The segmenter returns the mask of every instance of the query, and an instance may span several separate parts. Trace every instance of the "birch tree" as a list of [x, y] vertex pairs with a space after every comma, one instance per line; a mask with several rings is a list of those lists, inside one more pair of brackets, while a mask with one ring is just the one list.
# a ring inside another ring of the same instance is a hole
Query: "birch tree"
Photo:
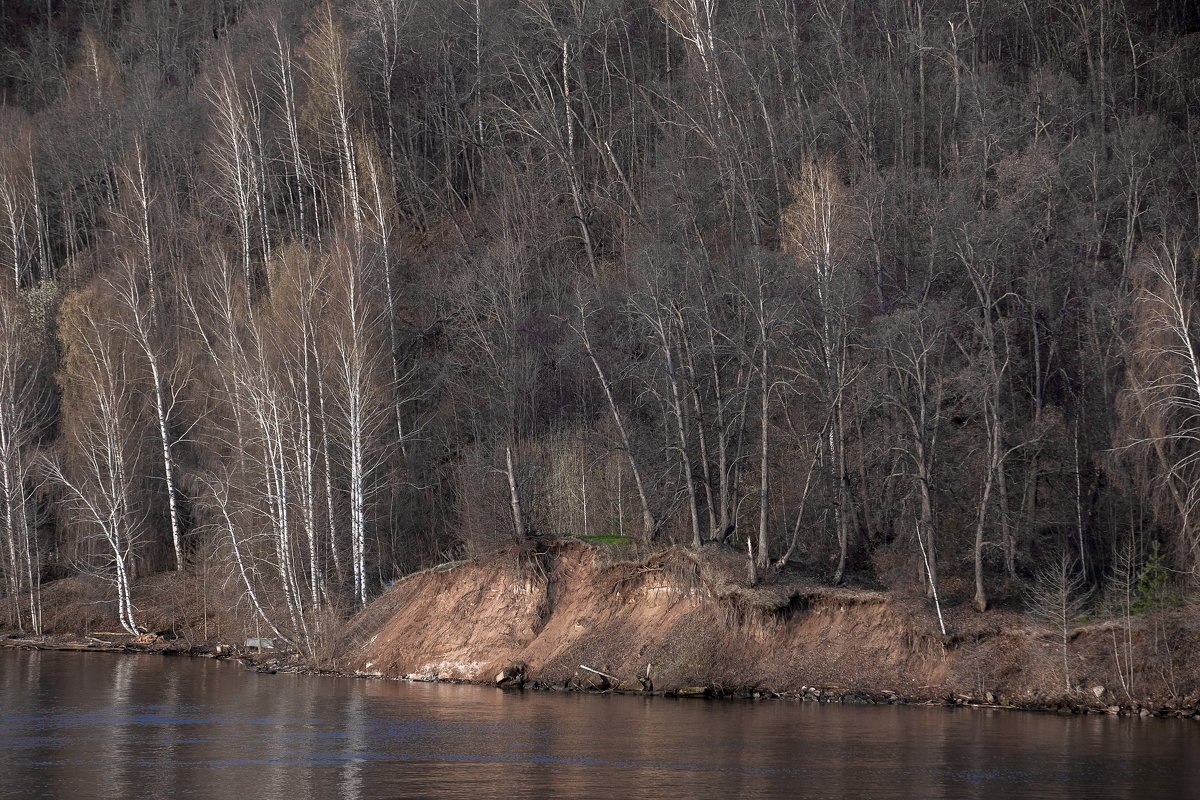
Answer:
[[10, 107], [0, 110], [0, 226], [0, 271], [15, 289], [50, 277], [45, 203], [36, 163], [35, 125], [27, 117], [13, 113], [5, 115], [4, 111], [16, 111]]
[[166, 489], [175, 571], [184, 570], [183, 528], [179, 508], [175, 456], [175, 422], [178, 394], [164, 350], [162, 339], [156, 328], [153, 297], [144, 295], [136, 269], [127, 261], [119, 283], [109, 282], [109, 289], [122, 308], [118, 324], [144, 358], [150, 373], [154, 411], [161, 453], [161, 471]]
[[256, 247], [256, 230], [266, 222], [260, 218], [264, 203], [262, 180], [264, 155], [261, 148], [260, 124], [261, 110], [258, 93], [253, 84], [244, 90], [230, 53], [226, 50], [214, 76], [204, 90], [213, 112], [213, 137], [210, 143], [210, 151], [218, 178], [216, 189], [218, 196], [226, 204], [236, 229], [245, 288], [245, 301], [250, 302], [258, 290], [257, 271], [254, 265], [254, 254], [260, 249]]
[[1142, 432], [1132, 444], [1152, 449], [1160, 468], [1157, 490], [1160, 508], [1166, 511], [1163, 521], [1170, 520], [1177, 530], [1176, 547], [1181, 563], [1194, 572], [1200, 569], [1200, 331], [1192, 288], [1185, 279], [1194, 256], [1176, 239], [1149, 246], [1136, 263], [1133, 368], [1128, 372], [1132, 382], [1129, 391], [1137, 408]]
[[700, 62], [709, 114], [714, 119], [724, 116], [725, 101], [723, 84], [717, 58], [717, 40], [714, 32], [719, 0], [657, 0], [654, 4], [657, 11], [672, 31], [689, 44]]
[[16, 159], [6, 153], [0, 156], [0, 270], [5, 276], [5, 281], [16, 290], [26, 283], [32, 272], [31, 263], [35, 251], [32, 241], [35, 226], [34, 221], [36, 210], [31, 207], [31, 196], [24, 171], [17, 168]]
[[42, 333], [24, 307], [27, 301], [13, 289], [0, 290], [0, 501], [5, 595], [12, 606], [12, 618], [20, 629], [41, 633], [41, 558], [35, 525], [32, 470], [41, 429], [45, 425], [49, 399], [40, 374], [43, 348]]
[[385, 304], [381, 315], [386, 318], [388, 337], [388, 349], [393, 397], [391, 403], [396, 432], [396, 440], [402, 453], [406, 454], [406, 434], [403, 410], [401, 358], [397, 322], [397, 297], [395, 272], [394, 240], [398, 214], [395, 202], [395, 188], [389, 172], [384, 169], [381, 156], [372, 142], [364, 141], [359, 145], [358, 150], [366, 197], [363, 204], [369, 224], [368, 228], [380, 258], [377, 271], [383, 282]]
[[[295, 200], [294, 209], [289, 202], [288, 212], [292, 219], [295, 236], [302, 242], [312, 233], [320, 240], [320, 215], [317, 208], [317, 195], [312, 166], [307, 153], [301, 142], [301, 127], [295, 63], [293, 57], [293, 43], [278, 19], [270, 23], [271, 60], [267, 79], [274, 90], [278, 102], [276, 116], [281, 118], [286, 139], [282, 151], [290, 172], [290, 194]], [[308, 221], [311, 215], [312, 221], [311, 232]]]
[[341, 21], [336, 14], [333, 3], [327, 1], [320, 6], [311, 20], [306, 38], [300, 51], [308, 81], [308, 104], [304, 112], [312, 118], [318, 138], [335, 157], [339, 170], [343, 214], [351, 221], [356, 239], [362, 241], [364, 216], [358, 169], [357, 140], [360, 134], [359, 91], [350, 67], [350, 40]]
[[378, 441], [380, 423], [387, 407], [380, 391], [385, 382], [381, 378], [387, 346], [385, 339], [379, 335], [381, 311], [370, 288], [376, 278], [369, 273], [361, 255], [341, 246], [333, 252], [331, 270], [334, 318], [332, 367], [337, 377], [336, 403], [338, 407], [349, 493], [351, 554], [355, 598], [361, 608], [366, 605], [368, 592], [367, 551], [368, 505], [373, 488], [371, 484], [379, 460]]
[[78, 522], [98, 544], [98, 549], [83, 556], [82, 564], [109, 579], [116, 590], [119, 622], [128, 633], [140, 634], [130, 589], [137, 570], [138, 549], [144, 542], [143, 510], [137, 490], [140, 465], [136, 408], [131, 398], [129, 366], [110, 321], [100, 312], [104, 299], [91, 289], [67, 298], [60, 313], [60, 337], [64, 349], [62, 377], [65, 403], [72, 411], [60, 451], [43, 460], [49, 477], [62, 490], [65, 506], [78, 514]]

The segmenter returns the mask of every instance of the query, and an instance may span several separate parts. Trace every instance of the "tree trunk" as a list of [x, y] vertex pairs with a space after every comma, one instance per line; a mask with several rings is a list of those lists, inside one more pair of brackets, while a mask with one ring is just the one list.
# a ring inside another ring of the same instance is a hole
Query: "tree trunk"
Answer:
[[657, 530], [657, 524], [651, 512], [642, 476], [635, 457], [627, 428], [612, 391], [611, 385], [595, 354], [587, 331], [585, 310], [581, 302], [579, 306], [581, 317], [579, 332], [586, 352], [595, 370], [620, 438], [622, 447], [633, 476], [642, 514], [642, 540], [648, 544], [654, 540]]
[[506, 445], [506, 472], [510, 496], [510, 504], [513, 517], [514, 531], [518, 540], [523, 540], [526, 536], [526, 530], [519, 492], [519, 486], [516, 478], [511, 447]]

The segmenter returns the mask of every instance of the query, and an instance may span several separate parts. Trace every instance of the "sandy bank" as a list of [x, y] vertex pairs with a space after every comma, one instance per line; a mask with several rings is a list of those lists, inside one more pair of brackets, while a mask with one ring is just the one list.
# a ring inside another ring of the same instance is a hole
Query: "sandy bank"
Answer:
[[[1068, 648], [1073, 689], [1063, 686], [1061, 640], [1015, 611], [976, 613], [965, 607], [948, 610], [949, 637], [942, 637], [932, 608], [924, 598], [867, 590], [824, 587], [782, 574], [751, 588], [744, 579], [744, 560], [733, 552], [707, 548], [699, 554], [673, 549], [636, 561], [620, 561], [583, 543], [565, 542], [419, 573], [397, 583], [349, 623], [338, 667], [357, 673], [417, 679], [492, 681], [501, 670], [519, 667], [523, 681], [546, 687], [612, 687], [639, 691], [648, 666], [655, 691], [702, 687], [717, 695], [781, 694], [819, 699], [1013, 705], [1019, 707], [1197, 713], [1200, 635], [1193, 612], [1178, 610], [1167, 620], [1142, 617], [1083, 626], [1073, 631]], [[1113, 646], [1132, 653], [1132, 669], [1122, 663], [1126, 692]], [[602, 680], [580, 666], [605, 673], [614, 680]]]
[[0, 631], [0, 646], [194, 655], [238, 659], [261, 671], [299, 671], [420, 680], [491, 682], [507, 668], [511, 685], [538, 688], [657, 692], [685, 696], [784, 697], [831, 702], [979, 705], [1064, 711], [1200, 717], [1200, 618], [1195, 607], [1081, 625], [1071, 632], [1068, 647], [1072, 689], [1064, 687], [1061, 638], [1016, 610], [995, 610], [979, 615], [964, 604], [947, 609], [948, 636], [942, 636], [930, 601], [920, 595], [824, 586], [791, 573], [775, 574], [756, 586], [747, 585], [743, 555], [709, 546], [699, 553], [673, 548], [635, 559], [571, 540], [503, 552], [489, 558], [426, 570], [397, 582], [323, 643], [319, 662], [286, 652], [253, 653], [244, 639], [260, 635], [229, 602], [200, 602], [206, 588], [200, 576], [156, 575], [135, 586], [135, 600], [151, 634], [139, 638], [116, 632], [115, 607], [104, 586], [73, 578], [47, 585], [48, 635], [40, 637]]

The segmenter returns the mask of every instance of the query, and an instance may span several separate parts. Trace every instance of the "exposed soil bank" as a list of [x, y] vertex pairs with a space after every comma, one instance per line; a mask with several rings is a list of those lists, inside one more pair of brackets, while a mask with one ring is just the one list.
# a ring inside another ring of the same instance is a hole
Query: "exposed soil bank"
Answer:
[[[866, 702], [930, 702], [1193, 716], [1200, 698], [1200, 632], [1194, 609], [1178, 609], [1152, 620], [1145, 617], [1080, 627], [1068, 642], [1072, 691], [1064, 686], [1061, 639], [1014, 612], [950, 609], [946, 618], [951, 637], [942, 637], [932, 608], [924, 598], [863, 590], [821, 587], [779, 575], [755, 587], [746, 586], [744, 556], [707, 548], [698, 555], [671, 549], [638, 563], [610, 563], [604, 551], [568, 541], [533, 551], [422, 572], [395, 584], [350, 623], [339, 667], [356, 673], [427, 680], [492, 681], [507, 669], [512, 682], [548, 687], [639, 689], [649, 664], [654, 690], [695, 694], [749, 696], [779, 694], [815, 699]], [[1124, 690], [1117, 660], [1127, 683], [1133, 678], [1132, 692]], [[607, 674], [610, 681], [580, 666]]]
[[[512, 686], [627, 691], [653, 691], [684, 696], [788, 697], [827, 702], [954, 704], [1200, 718], [1200, 617], [1194, 607], [1082, 626], [1071, 632], [1068, 647], [1072, 689], [1064, 687], [1061, 637], [1013, 611], [974, 612], [964, 605], [946, 610], [949, 637], [941, 636], [933, 609], [925, 597], [818, 585], [784, 573], [751, 588], [746, 581], [744, 555], [711, 547], [696, 553], [672, 549], [638, 561], [616, 561], [610, 551], [568, 541], [418, 573], [395, 583], [324, 646], [320, 663], [307, 663], [295, 653], [253, 651], [244, 640], [259, 635], [229, 603], [202, 603], [206, 590], [197, 576], [157, 575], [137, 585], [134, 598], [144, 625], [155, 632], [139, 637], [116, 633], [115, 608], [104, 586], [73, 578], [47, 586], [47, 637], [0, 635], [0, 646], [186, 654], [237, 659], [260, 671], [299, 671], [422, 680], [491, 682], [507, 671]], [[643, 683], [649, 665], [651, 686]]]

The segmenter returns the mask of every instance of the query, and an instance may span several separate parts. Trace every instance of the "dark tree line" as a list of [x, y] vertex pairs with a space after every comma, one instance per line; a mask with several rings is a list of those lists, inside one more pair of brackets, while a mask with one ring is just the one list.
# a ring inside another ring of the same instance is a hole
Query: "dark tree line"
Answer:
[[642, 543], [749, 545], [759, 570], [802, 566], [829, 578], [926, 587], [986, 609], [993, 598], [1015, 598], [1043, 564], [1071, 558], [1082, 582], [1099, 588], [1136, 580], [1154, 542], [1185, 591], [1200, 569], [1200, 320], [1196, 320], [1200, 221], [1200, 14], [1186, 2], [563, 0], [45, 0], [9, 0], [0, 12], [0, 558], [11, 619], [37, 630], [42, 581], [84, 571], [112, 580], [127, 629], [138, 629], [129, 583], [151, 571], [219, 568], [244, 589], [245, 609], [283, 637], [310, 644], [340, 611], [362, 605], [395, 575], [540, 534], [621, 535]]

